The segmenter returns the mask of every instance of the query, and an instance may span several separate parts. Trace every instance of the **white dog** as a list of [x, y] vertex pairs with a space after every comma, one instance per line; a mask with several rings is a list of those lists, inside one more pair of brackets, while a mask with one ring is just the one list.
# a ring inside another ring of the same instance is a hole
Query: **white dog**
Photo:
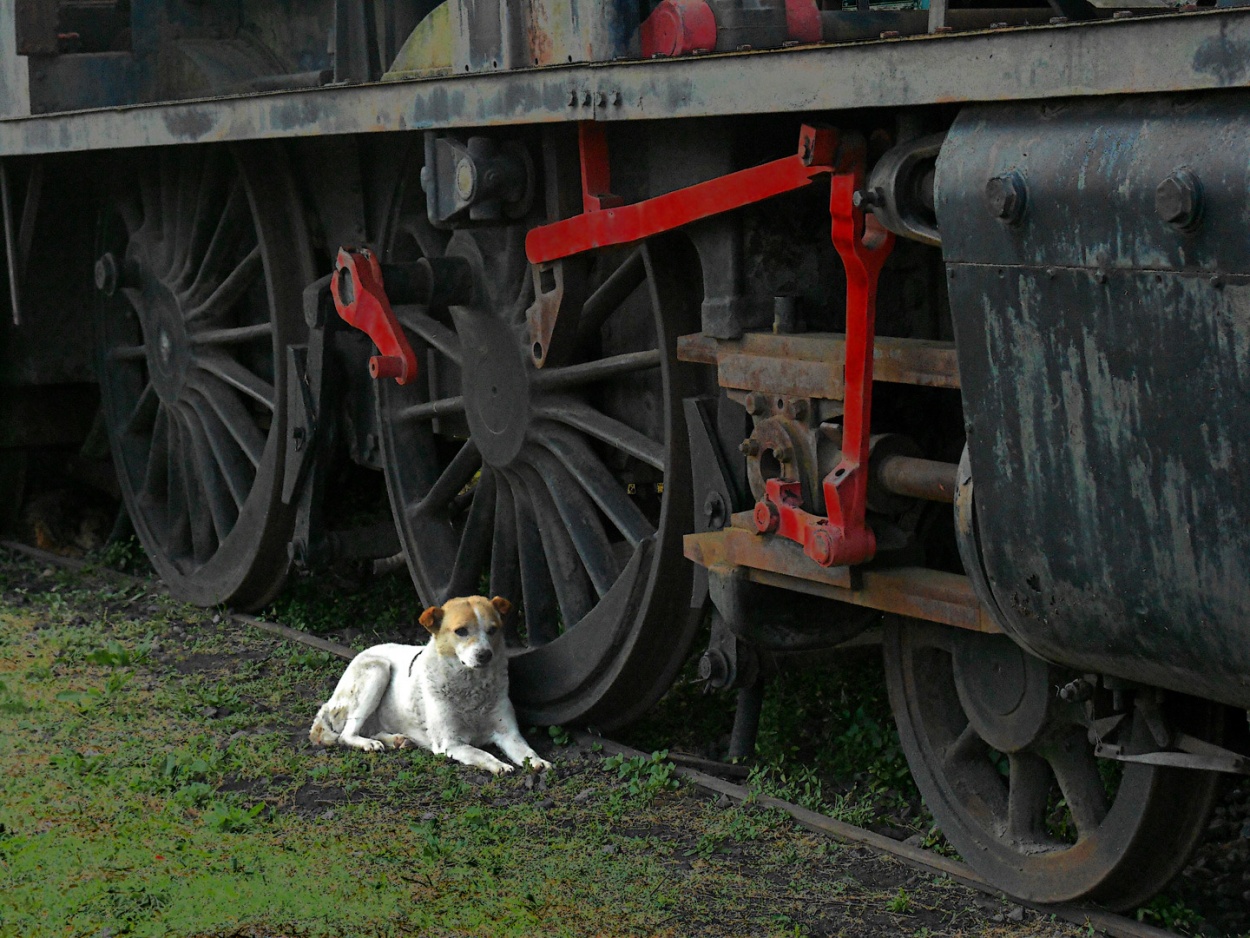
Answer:
[[320, 708], [310, 732], [311, 743], [327, 746], [336, 743], [366, 751], [419, 746], [496, 774], [513, 772], [513, 767], [477, 747], [493, 742], [513, 761], [536, 770], [551, 768], [528, 744], [518, 729], [514, 709], [508, 697], [508, 668], [501, 621], [512, 605], [504, 598], [473, 597], [452, 599], [443, 606], [426, 609], [418, 620], [433, 636], [425, 646], [386, 644], [370, 647], [352, 660], [329, 700]]

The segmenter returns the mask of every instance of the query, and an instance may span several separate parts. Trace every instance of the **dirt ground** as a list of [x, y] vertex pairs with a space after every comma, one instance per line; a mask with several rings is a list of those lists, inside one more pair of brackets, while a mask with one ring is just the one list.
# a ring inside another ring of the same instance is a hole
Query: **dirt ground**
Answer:
[[497, 778], [425, 753], [374, 754], [311, 748], [306, 735], [312, 716], [341, 673], [342, 661], [165, 598], [154, 584], [132, 586], [90, 573], [67, 573], [0, 549], [0, 936], [241, 935], [620, 935], [1059, 936], [1091, 933], [874, 854], [805, 832], [779, 812], [711, 796], [678, 780], [664, 757], [627, 760], [572, 743], [561, 730], [531, 729], [536, 748], [556, 764], [550, 773]]

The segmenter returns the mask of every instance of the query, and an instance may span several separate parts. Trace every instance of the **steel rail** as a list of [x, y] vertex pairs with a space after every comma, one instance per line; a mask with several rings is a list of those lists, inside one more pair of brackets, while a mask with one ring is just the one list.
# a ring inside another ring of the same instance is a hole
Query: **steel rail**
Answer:
[[1242, 88], [1250, 86], [1250, 10], [1233, 8], [1082, 23], [1023, 27], [656, 60], [575, 65], [407, 81], [297, 90], [0, 119], [0, 156], [374, 132], [465, 128], [594, 120], [608, 121], [733, 116], [754, 113], [808, 113], [866, 107], [891, 107]]

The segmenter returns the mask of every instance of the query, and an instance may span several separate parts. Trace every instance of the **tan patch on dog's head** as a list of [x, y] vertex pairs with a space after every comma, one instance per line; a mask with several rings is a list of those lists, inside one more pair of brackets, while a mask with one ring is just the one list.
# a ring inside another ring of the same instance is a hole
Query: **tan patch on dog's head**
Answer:
[[434, 607], [423, 613], [420, 621], [433, 634], [432, 645], [440, 656], [457, 656], [468, 666], [473, 667], [488, 663], [495, 653], [503, 654], [502, 618], [511, 608], [511, 603], [499, 596], [489, 600], [481, 596], [470, 596], [450, 600], [441, 607]]

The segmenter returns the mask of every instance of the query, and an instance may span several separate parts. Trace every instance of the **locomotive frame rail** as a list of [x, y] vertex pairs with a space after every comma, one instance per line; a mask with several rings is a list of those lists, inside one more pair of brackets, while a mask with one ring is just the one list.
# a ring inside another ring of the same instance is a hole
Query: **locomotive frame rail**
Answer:
[[527, 69], [415, 81], [333, 87], [0, 119], [0, 155], [9, 156], [117, 148], [377, 132], [548, 123], [593, 119], [602, 121], [687, 118], [876, 107], [893, 107], [1140, 93], [1229, 89], [1250, 86], [1250, 10], [1234, 9], [1103, 21], [1026, 27], [648, 61]]

